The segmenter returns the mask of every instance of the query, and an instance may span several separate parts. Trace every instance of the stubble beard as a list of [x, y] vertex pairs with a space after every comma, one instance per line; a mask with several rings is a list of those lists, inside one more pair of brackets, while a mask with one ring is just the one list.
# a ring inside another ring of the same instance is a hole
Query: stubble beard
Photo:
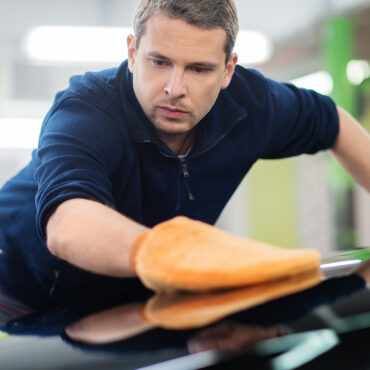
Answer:
[[[155, 129], [160, 137], [175, 138], [180, 136], [185, 135], [192, 131], [198, 122], [194, 123], [195, 120], [192, 113], [189, 111], [186, 121], [182, 120], [158, 117], [154, 111], [152, 117], [148, 116]], [[183, 127], [176, 128], [176, 126], [181, 126]]]

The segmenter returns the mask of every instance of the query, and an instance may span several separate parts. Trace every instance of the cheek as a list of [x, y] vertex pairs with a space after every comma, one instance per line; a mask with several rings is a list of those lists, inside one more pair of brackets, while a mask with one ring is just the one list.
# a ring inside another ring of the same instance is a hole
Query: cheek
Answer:
[[199, 95], [204, 103], [204, 105], [210, 105], [212, 106], [214, 104], [221, 89], [221, 84], [212, 82], [214, 83], [202, 84], [200, 84], [201, 88], [201, 91], [199, 91]]
[[141, 70], [141, 73], [137, 73], [134, 77], [134, 86], [135, 90], [140, 97], [139, 100], [141, 100], [140, 103], [147, 105], [147, 106], [151, 104], [153, 100], [160, 95], [162, 90], [161, 86], [161, 80], [156, 76], [144, 70]]

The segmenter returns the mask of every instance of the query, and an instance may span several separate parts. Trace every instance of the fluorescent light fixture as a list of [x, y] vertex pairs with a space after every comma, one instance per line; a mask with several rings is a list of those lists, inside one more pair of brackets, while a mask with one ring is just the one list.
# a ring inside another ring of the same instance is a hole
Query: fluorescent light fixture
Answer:
[[262, 63], [266, 61], [271, 57], [273, 49], [270, 41], [267, 37], [262, 34], [258, 32], [252, 31], [241, 30], [238, 35], [236, 41], [234, 51], [238, 54], [239, 64], [246, 65], [253, 65]]
[[119, 63], [127, 58], [126, 43], [126, 39], [129, 34], [133, 33], [131, 28], [105, 27], [42, 26], [41, 26], [30, 29], [27, 34], [24, 41], [23, 47], [28, 58], [34, 62], [39, 64], [43, 63], [54, 64], [70, 62], [75, 63]]
[[366, 78], [370, 77], [370, 65], [368, 61], [362, 60], [351, 60], [347, 65], [346, 71], [347, 77], [350, 83], [354, 85], [360, 85]]
[[328, 72], [324, 71], [318, 71], [292, 80], [290, 82], [299, 87], [314, 90], [322, 94], [328, 95], [332, 92], [333, 88], [333, 80], [331, 76]]
[[0, 118], [0, 149], [32, 149], [37, 147], [40, 130], [42, 122], [42, 119], [17, 118]]
[[[40, 64], [77, 63], [119, 63], [127, 58], [126, 39], [128, 35], [133, 33], [132, 28], [106, 27], [51, 26], [38, 26], [30, 30], [27, 34], [23, 44], [23, 48], [28, 58], [35, 63]], [[263, 35], [257, 32], [241, 30], [238, 35], [236, 42], [235, 49], [239, 57], [239, 63], [251, 65], [260, 63], [265, 61], [272, 55], [272, 49], [271, 42]]]

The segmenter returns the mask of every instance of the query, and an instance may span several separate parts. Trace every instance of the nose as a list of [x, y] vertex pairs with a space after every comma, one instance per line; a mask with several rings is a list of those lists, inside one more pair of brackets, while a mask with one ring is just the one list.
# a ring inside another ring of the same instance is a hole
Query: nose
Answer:
[[186, 91], [185, 80], [184, 71], [174, 68], [171, 72], [171, 74], [167, 83], [164, 90], [167, 96], [171, 98], [177, 98], [182, 97], [186, 95]]

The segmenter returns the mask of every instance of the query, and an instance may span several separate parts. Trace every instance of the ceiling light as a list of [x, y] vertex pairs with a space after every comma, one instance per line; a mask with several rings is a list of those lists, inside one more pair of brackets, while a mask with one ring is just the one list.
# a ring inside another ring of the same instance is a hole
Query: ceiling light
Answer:
[[354, 85], [360, 85], [366, 78], [370, 77], [370, 66], [368, 61], [362, 60], [351, 60], [347, 65], [346, 71], [347, 77], [350, 83]]
[[34, 28], [29, 31], [25, 38], [23, 46], [27, 57], [32, 61], [36, 63], [64, 63], [68, 62], [77, 63], [91, 62], [98, 63], [119, 63], [127, 58], [126, 43], [126, 37], [133, 31], [129, 28], [103, 27], [40, 26]]
[[[30, 30], [27, 34], [23, 44], [23, 48], [27, 57], [33, 62], [39, 64], [78, 63], [119, 63], [127, 58], [127, 51], [125, 43], [128, 35], [133, 33], [132, 28], [106, 27], [53, 26], [38, 26]], [[263, 35], [257, 32], [241, 30], [239, 33], [236, 41], [235, 50], [238, 54], [240, 64], [246, 64], [251, 65], [261, 63], [267, 60], [272, 55], [272, 47], [270, 41]]]
[[251, 31], [241, 30], [238, 35], [236, 41], [234, 50], [238, 55], [238, 63], [244, 65], [255, 65], [267, 61], [271, 57], [273, 48], [271, 43], [269, 39], [265, 36], [259, 32]]
[[37, 147], [40, 130], [42, 122], [42, 119], [16, 118], [0, 118], [0, 149], [32, 149]]

